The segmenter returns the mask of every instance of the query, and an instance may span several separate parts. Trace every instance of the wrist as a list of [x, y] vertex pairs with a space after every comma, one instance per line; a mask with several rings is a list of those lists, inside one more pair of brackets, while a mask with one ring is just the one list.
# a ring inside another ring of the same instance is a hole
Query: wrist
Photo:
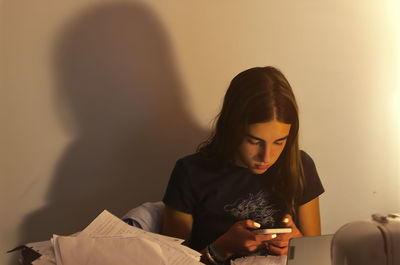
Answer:
[[206, 259], [206, 264], [215, 265], [220, 265], [224, 264], [224, 261], [226, 260], [218, 259], [215, 254], [214, 252], [213, 254], [212, 247], [212, 243], [206, 247], [203, 254]]
[[231, 257], [234, 253], [233, 253], [227, 248], [225, 243], [222, 237], [220, 237], [212, 243], [215, 251], [217, 252], [219, 256], [225, 260]]

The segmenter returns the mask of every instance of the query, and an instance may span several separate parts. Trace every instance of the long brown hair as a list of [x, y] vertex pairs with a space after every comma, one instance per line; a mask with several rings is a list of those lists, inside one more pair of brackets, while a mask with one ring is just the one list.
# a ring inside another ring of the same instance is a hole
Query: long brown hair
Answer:
[[276, 178], [272, 180], [272, 190], [286, 205], [292, 215], [296, 215], [295, 204], [296, 199], [300, 196], [303, 191], [303, 168], [299, 149], [298, 138], [299, 125], [298, 110], [297, 104], [291, 87], [289, 83], [282, 73], [276, 68], [270, 66], [252, 68], [239, 73], [231, 82], [226, 93], [221, 111], [217, 117], [215, 128], [209, 139], [199, 145], [198, 151], [204, 154], [214, 165], [223, 166], [228, 166], [234, 164], [234, 157], [237, 151], [239, 145], [245, 137], [248, 125], [256, 123], [267, 122], [275, 119], [284, 123], [291, 124], [289, 135], [285, 147], [277, 161], [275, 162], [278, 173]]

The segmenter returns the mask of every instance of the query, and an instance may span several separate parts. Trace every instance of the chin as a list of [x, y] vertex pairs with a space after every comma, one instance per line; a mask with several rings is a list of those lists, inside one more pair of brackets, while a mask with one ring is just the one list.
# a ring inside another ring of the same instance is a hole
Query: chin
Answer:
[[269, 168], [265, 169], [257, 169], [255, 168], [251, 170], [253, 172], [251, 173], [257, 174], [261, 174], [265, 173], [268, 169]]

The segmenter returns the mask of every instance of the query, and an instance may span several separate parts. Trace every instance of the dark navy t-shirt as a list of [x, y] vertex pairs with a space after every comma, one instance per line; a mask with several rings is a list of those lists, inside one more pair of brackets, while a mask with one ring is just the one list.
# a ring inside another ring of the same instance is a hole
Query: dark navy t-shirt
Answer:
[[[171, 175], [163, 201], [168, 207], [193, 215], [193, 222], [192, 233], [189, 246], [194, 249], [199, 251], [222, 235], [238, 220], [250, 219], [259, 223], [264, 227], [275, 227], [280, 226], [284, 214], [288, 212], [283, 202], [276, 200], [268, 186], [268, 182], [277, 172], [275, 164], [262, 174], [254, 174], [248, 168], [234, 167], [217, 170], [207, 165], [206, 161], [200, 152], [178, 160]], [[296, 207], [304, 204], [319, 196], [324, 190], [313, 161], [309, 155], [301, 151], [304, 173], [304, 191], [302, 196], [296, 203]]]

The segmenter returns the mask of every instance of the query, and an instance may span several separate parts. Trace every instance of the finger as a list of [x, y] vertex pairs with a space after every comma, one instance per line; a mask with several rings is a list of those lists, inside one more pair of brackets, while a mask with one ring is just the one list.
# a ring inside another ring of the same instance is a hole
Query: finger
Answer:
[[291, 234], [289, 233], [285, 233], [281, 234], [277, 234], [277, 237], [274, 238], [273, 241], [289, 241], [290, 237], [291, 239]]
[[241, 221], [243, 237], [247, 240], [252, 241], [256, 241], [256, 234], [251, 231], [260, 227], [262, 226], [256, 222], [253, 221], [249, 219], [247, 220]]
[[248, 249], [249, 248], [255, 248], [253, 247], [257, 248], [265, 244], [263, 242], [251, 241], [246, 241], [243, 246]]
[[247, 241], [243, 246], [243, 248], [236, 254], [247, 255], [248, 255], [264, 246], [264, 244], [263, 243], [259, 243], [255, 241]]
[[277, 239], [277, 234], [258, 234], [256, 235], [255, 236], [255, 240], [259, 242], [264, 242], [274, 240], [276, 237]]
[[286, 247], [289, 245], [289, 242], [285, 240], [281, 240], [277, 241], [271, 240], [272, 241], [268, 241], [268, 243], [269, 245], [281, 248]]
[[292, 227], [294, 223], [291, 215], [290, 214], [286, 214], [282, 220], [282, 224], [286, 227]]
[[292, 228], [292, 232], [288, 234], [281, 234], [284, 235], [288, 235], [290, 237], [296, 237], [303, 236], [301, 232], [298, 229], [296, 225], [293, 220], [292, 216], [288, 214], [286, 214], [283, 219], [282, 222], [284, 226]]
[[260, 224], [249, 219], [248, 219], [244, 221], [244, 225], [248, 228], [255, 229], [257, 229], [261, 227], [261, 224]]
[[273, 245], [269, 244], [268, 246], [268, 250], [273, 254], [278, 255], [286, 255], [288, 251], [288, 248], [286, 247], [282, 247], [284, 248], [277, 247]]
[[254, 245], [247, 247], [247, 253], [244, 253], [247, 255], [259, 249], [260, 247], [260, 245]]

